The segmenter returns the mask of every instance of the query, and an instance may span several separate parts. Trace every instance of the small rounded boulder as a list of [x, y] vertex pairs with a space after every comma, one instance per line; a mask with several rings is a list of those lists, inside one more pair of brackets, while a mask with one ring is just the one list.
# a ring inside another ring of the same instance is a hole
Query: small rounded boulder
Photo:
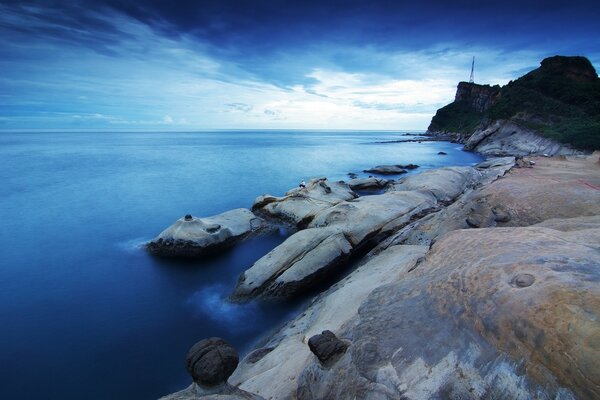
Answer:
[[205, 386], [215, 386], [225, 383], [235, 370], [239, 362], [239, 357], [235, 349], [223, 339], [214, 337], [199, 341], [190, 349], [187, 355], [187, 369], [195, 383]]

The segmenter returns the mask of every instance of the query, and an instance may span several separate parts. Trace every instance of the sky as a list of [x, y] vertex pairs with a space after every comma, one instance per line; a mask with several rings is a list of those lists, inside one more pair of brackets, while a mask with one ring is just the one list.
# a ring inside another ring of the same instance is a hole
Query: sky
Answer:
[[436, 110], [453, 100], [457, 83], [469, 79], [471, 60], [475, 57], [475, 82], [502, 85], [537, 67], [543, 58], [554, 55], [586, 55], [597, 69], [600, 65], [600, 1], [514, 1], [387, 0], [383, 1], [301, 0], [211, 0], [8, 1], [0, 0], [0, 130], [187, 130], [218, 129], [354, 129], [425, 130]]

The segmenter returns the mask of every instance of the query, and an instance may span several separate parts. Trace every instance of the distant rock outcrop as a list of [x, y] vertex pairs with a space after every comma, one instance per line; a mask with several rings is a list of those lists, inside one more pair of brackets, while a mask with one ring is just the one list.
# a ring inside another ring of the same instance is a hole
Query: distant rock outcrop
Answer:
[[600, 80], [592, 64], [585, 57], [571, 57], [555, 56], [543, 60], [540, 67], [503, 87], [459, 82], [454, 102], [438, 110], [428, 129], [429, 133], [446, 135], [466, 145], [467, 149], [490, 155], [526, 155], [533, 154], [564, 155], [575, 154], [582, 150], [592, 150], [600, 148]]

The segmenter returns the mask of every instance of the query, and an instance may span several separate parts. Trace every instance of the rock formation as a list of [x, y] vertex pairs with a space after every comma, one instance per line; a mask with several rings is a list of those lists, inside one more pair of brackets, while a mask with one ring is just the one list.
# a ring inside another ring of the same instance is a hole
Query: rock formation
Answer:
[[266, 228], [266, 223], [247, 209], [236, 209], [212, 217], [204, 218], [198, 218], [188, 215], [178, 220], [145, 246], [153, 254], [160, 256], [192, 258], [202, 256], [224, 248], [238, 242], [253, 233], [257, 233]]
[[372, 177], [367, 178], [355, 178], [351, 179], [348, 183], [349, 187], [353, 190], [375, 190], [384, 188], [388, 184], [389, 180]]
[[[389, 188], [388, 192], [377, 196], [368, 196], [323, 207], [310, 216], [307, 228], [292, 235], [280, 245], [260, 259], [240, 276], [232, 298], [238, 300], [244, 300], [254, 297], [292, 297], [309, 289], [345, 267], [353, 255], [369, 249], [380, 241], [417, 218], [453, 201], [467, 188], [501, 175], [514, 164], [514, 158], [509, 158], [482, 170], [471, 167], [455, 167], [429, 171], [409, 177]], [[298, 200], [295, 205], [296, 209], [308, 209]]]
[[466, 145], [466, 149], [489, 155], [523, 155], [534, 154], [561, 155], [577, 154], [582, 150], [593, 150], [600, 147], [600, 81], [592, 64], [585, 57], [569, 57], [555, 56], [543, 60], [539, 68], [502, 87], [459, 82], [454, 102], [438, 110], [428, 129], [431, 134], [449, 136]]
[[418, 166], [413, 164], [406, 165], [380, 165], [363, 171], [369, 173], [373, 173], [383, 175], [397, 175], [406, 173], [410, 170], [418, 168]]
[[357, 196], [347, 184], [343, 182], [330, 182], [325, 178], [311, 179], [307, 184], [305, 188], [295, 188], [289, 191], [282, 197], [278, 197], [267, 195], [260, 196], [255, 200], [252, 210], [271, 219], [288, 222], [294, 225], [305, 225], [309, 221], [320, 211], [330, 207], [342, 201], [355, 199]]
[[[267, 398], [290, 399], [359, 398], [399, 399], [448, 398], [565, 398], [594, 399], [600, 395], [600, 348], [600, 285], [600, 165], [594, 157], [536, 158], [534, 168], [517, 168], [497, 180], [500, 166], [510, 165], [510, 159], [487, 160], [453, 183], [466, 186], [464, 192], [429, 188], [408, 176], [404, 193], [416, 191], [441, 199], [454, 199], [453, 203], [404, 226], [367, 255], [356, 270], [316, 298], [303, 313], [285, 325], [242, 362], [229, 381], [234, 385]], [[306, 344], [324, 330], [333, 330], [345, 345], [330, 362], [317, 359]], [[423, 182], [439, 186], [457, 172], [452, 168], [423, 177]]]
[[184, 390], [162, 398], [160, 400], [193, 400], [197, 399], [210, 400], [265, 400], [261, 397], [228, 384], [227, 380], [237, 367], [239, 360], [237, 352], [224, 340], [220, 338], [209, 338], [197, 342], [189, 351], [187, 357], [187, 369], [193, 379], [192, 385]]

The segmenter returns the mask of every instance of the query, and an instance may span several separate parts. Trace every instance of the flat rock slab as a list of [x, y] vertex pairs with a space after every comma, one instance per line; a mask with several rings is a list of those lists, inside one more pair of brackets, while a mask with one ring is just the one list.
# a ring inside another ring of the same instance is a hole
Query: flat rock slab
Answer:
[[161, 256], [190, 258], [203, 256], [231, 245], [241, 240], [250, 234], [258, 232], [266, 228], [266, 222], [247, 209], [239, 208], [212, 217], [202, 218], [188, 216], [181, 218], [162, 232], [154, 239], [145, 246], [153, 254]]
[[366, 393], [375, 394], [381, 399], [465, 398], [501, 398], [522, 399], [539, 398], [600, 398], [600, 261], [598, 250], [600, 229], [592, 228], [598, 221], [553, 221], [552, 226], [569, 227], [566, 232], [544, 227], [502, 228], [454, 231], [438, 240], [418, 267], [400, 280], [374, 290], [360, 306], [358, 315], [338, 336], [352, 338], [352, 343], [345, 354], [330, 368], [324, 369], [316, 359], [303, 369], [295, 391], [297, 399], [348, 398], [365, 398]]

